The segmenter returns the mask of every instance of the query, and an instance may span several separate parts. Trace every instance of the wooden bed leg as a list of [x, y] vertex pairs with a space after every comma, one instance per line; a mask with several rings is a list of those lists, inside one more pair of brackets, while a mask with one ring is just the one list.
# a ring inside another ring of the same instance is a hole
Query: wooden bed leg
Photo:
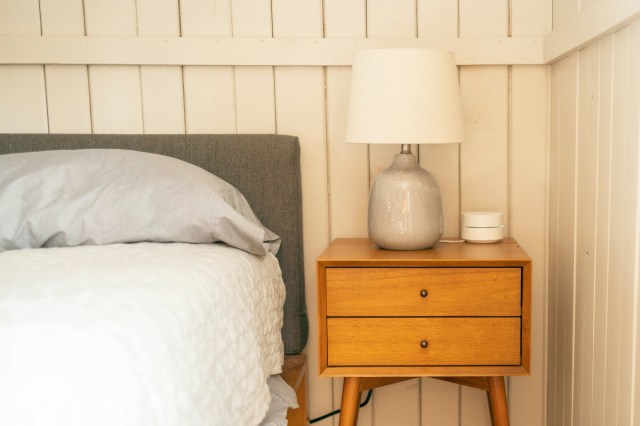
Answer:
[[360, 385], [361, 379], [360, 377], [346, 377], [344, 380], [342, 394], [341, 411], [339, 421], [339, 426], [356, 426], [357, 422], [361, 397]]
[[489, 386], [488, 395], [489, 409], [493, 426], [509, 426], [508, 406], [507, 405], [504, 377], [502, 376], [496, 377], [487, 377]]
[[281, 376], [289, 386], [293, 388], [296, 393], [296, 397], [298, 402], [299, 408], [295, 409], [289, 408], [287, 415], [287, 421], [290, 426], [304, 426], [308, 425], [307, 410], [307, 377], [306, 373], [307, 365], [307, 359], [305, 354], [298, 354], [296, 355], [285, 355], [283, 370]]

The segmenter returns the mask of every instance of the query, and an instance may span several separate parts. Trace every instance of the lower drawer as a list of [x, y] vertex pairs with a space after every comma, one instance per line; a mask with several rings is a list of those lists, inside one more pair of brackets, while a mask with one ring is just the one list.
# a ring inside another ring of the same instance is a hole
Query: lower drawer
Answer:
[[345, 318], [327, 318], [327, 330], [328, 366], [396, 366], [419, 365], [521, 365], [521, 321], [519, 317], [425, 318]]

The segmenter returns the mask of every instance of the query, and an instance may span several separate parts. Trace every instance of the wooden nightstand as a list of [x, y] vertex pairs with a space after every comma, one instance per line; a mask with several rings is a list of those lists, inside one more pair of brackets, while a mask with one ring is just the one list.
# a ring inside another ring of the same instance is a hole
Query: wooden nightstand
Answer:
[[531, 260], [512, 238], [496, 244], [440, 243], [431, 249], [415, 251], [395, 251], [379, 249], [366, 239], [336, 239], [317, 260], [319, 335], [319, 374], [325, 377], [344, 377], [340, 425], [356, 425], [361, 391], [420, 376], [428, 376], [486, 390], [489, 397], [489, 406], [494, 426], [509, 424], [503, 376], [529, 375], [530, 360]]

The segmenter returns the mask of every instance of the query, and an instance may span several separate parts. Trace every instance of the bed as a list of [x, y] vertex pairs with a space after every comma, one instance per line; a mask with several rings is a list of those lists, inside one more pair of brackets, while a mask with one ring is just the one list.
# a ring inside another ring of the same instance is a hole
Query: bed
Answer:
[[[306, 343], [308, 328], [304, 294], [299, 146], [296, 137], [273, 135], [5, 135], [0, 135], [0, 221], [0, 378], [0, 424], [7, 425], [219, 425], [284, 424], [281, 418], [265, 417], [275, 400], [293, 406], [296, 394], [277, 380], [286, 354], [300, 354]], [[6, 200], [19, 200], [20, 209]], [[104, 171], [104, 163], [117, 165]]]

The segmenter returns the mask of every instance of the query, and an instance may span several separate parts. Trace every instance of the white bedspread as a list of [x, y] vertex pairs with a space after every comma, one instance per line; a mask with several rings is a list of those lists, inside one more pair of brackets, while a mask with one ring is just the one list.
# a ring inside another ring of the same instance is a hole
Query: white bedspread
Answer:
[[58, 425], [63, 426], [136, 426], [253, 425], [260, 422], [269, 405], [268, 375], [280, 372], [283, 349], [280, 333], [285, 290], [277, 261], [272, 255], [258, 257], [221, 245], [141, 244], [23, 250], [0, 252], [0, 426]]

